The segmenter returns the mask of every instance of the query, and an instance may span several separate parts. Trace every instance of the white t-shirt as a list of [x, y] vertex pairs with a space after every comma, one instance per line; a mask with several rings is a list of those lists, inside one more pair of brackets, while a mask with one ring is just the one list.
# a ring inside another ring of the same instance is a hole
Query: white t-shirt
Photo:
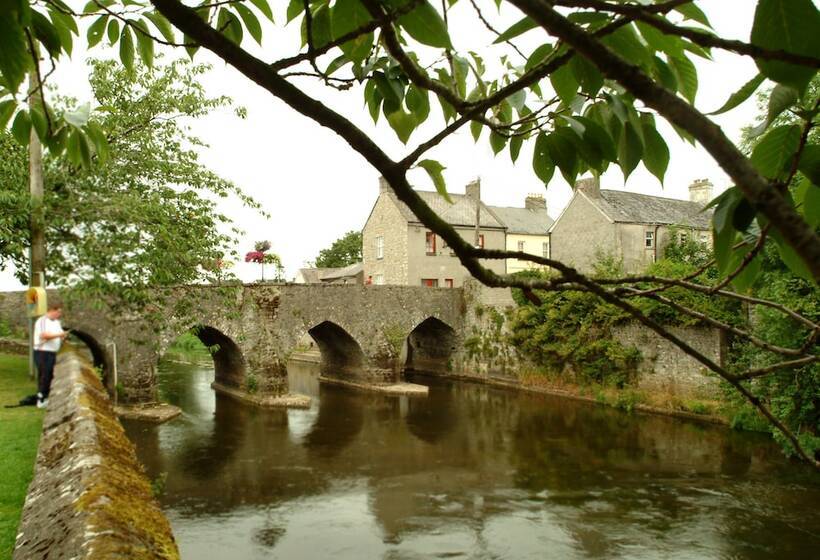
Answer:
[[61, 334], [63, 331], [60, 321], [49, 319], [47, 315], [43, 315], [35, 322], [34, 335], [34, 349], [43, 351], [54, 352], [58, 352], [61, 346], [62, 339], [58, 337], [49, 339], [45, 341], [41, 340], [41, 333], [56, 334]]

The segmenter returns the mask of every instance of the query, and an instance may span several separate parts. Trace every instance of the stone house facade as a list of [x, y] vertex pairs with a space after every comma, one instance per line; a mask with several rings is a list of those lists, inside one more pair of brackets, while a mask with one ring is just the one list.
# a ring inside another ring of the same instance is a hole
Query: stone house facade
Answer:
[[[424, 285], [430, 287], [460, 287], [470, 275], [441, 237], [428, 230], [404, 203], [398, 200], [384, 179], [380, 179], [379, 195], [363, 229], [363, 261], [364, 283], [371, 284]], [[436, 192], [417, 191], [427, 204], [452, 226], [467, 241], [474, 244], [476, 232], [476, 218], [478, 214], [478, 245], [490, 249], [505, 249], [506, 228], [490, 208], [480, 201], [480, 183], [476, 181], [467, 185], [465, 194], [451, 194], [452, 205]], [[507, 268], [503, 260], [485, 260], [482, 264], [497, 273], [503, 274]]]
[[[511, 251], [520, 251], [539, 256], [550, 257], [550, 243], [549, 230], [553, 222], [547, 212], [546, 200], [541, 195], [530, 195], [525, 198], [525, 204], [523, 208], [489, 206], [490, 209], [506, 227], [506, 250]], [[510, 274], [525, 270], [545, 268], [530, 261], [515, 259], [506, 259], [506, 272]]]
[[689, 187], [691, 199], [687, 201], [620, 191], [601, 189], [597, 179], [583, 179], [578, 182], [572, 199], [550, 228], [551, 257], [574, 267], [585, 273], [592, 272], [595, 264], [604, 256], [612, 256], [621, 261], [626, 272], [631, 273], [640, 272], [660, 258], [672, 235], [688, 236], [711, 246], [711, 210], [702, 210], [711, 198], [712, 186], [708, 180], [697, 180]]

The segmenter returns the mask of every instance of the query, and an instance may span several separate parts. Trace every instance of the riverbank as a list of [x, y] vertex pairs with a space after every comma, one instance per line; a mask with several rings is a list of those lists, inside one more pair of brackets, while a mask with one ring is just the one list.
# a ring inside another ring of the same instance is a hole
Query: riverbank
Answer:
[[519, 391], [563, 397], [618, 409], [630, 413], [634, 412], [648, 414], [667, 416], [711, 424], [721, 425], [747, 431], [767, 431], [749, 428], [749, 421], [735, 425], [734, 420], [739, 411], [729, 403], [715, 398], [682, 398], [673, 394], [656, 391], [649, 391], [628, 387], [622, 389], [600, 385], [580, 385], [554, 377], [538, 374], [523, 374], [518, 377], [487, 377], [449, 374], [445, 376], [416, 371], [413, 375], [430, 376], [477, 383]]
[[[33, 407], [21, 407], [17, 408], [0, 408], [0, 474], [0, 555], [0, 559], [4, 560], [11, 557], [23, 505], [28, 487], [33, 475], [33, 469], [40, 437], [44, 411]], [[15, 404], [22, 398], [36, 392], [36, 383], [28, 377], [28, 364], [27, 357], [18, 355], [0, 354], [0, 405]]]

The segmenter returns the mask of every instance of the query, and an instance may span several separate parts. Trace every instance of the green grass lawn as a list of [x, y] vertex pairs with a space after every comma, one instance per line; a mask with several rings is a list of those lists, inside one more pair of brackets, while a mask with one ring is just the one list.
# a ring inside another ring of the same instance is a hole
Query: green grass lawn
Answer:
[[28, 485], [31, 481], [44, 412], [35, 407], [5, 408], [1, 405], [15, 404], [23, 397], [37, 392], [35, 382], [29, 379], [27, 357], [0, 354], [0, 560], [11, 558], [22, 508]]

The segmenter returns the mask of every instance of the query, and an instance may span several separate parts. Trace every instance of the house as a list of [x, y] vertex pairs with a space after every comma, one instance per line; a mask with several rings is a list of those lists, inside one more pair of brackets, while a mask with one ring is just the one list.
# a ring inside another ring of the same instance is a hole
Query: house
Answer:
[[360, 262], [345, 267], [335, 268], [303, 268], [299, 270], [294, 280], [294, 283], [301, 284], [363, 284], [364, 280], [362, 263]]
[[682, 237], [690, 235], [702, 242], [711, 244], [711, 210], [703, 211], [712, 196], [712, 184], [707, 180], [697, 180], [689, 187], [690, 201], [612, 190], [601, 189], [597, 179], [582, 179], [576, 183], [575, 193], [567, 206], [555, 221], [550, 230], [551, 256], [555, 259], [578, 268], [582, 272], [590, 272], [601, 256], [610, 255], [622, 260], [624, 271], [632, 273], [639, 272], [661, 257], [673, 231]]
[[[549, 258], [550, 254], [550, 245], [549, 230], [553, 223], [547, 212], [546, 202], [543, 196], [531, 194], [526, 197], [524, 207], [503, 207], [489, 206], [490, 211], [506, 226], [506, 250], [511, 251], [520, 251]], [[506, 272], [510, 274], [525, 270], [543, 267], [529, 261], [524, 261], [517, 259], [506, 259]]]
[[[406, 205], [397, 198], [385, 180], [381, 177], [378, 197], [363, 229], [363, 262], [365, 283], [380, 284], [421, 285], [432, 287], [459, 287], [470, 275], [441, 237], [426, 228]], [[436, 192], [417, 191], [420, 197], [467, 241], [488, 249], [504, 250], [506, 227], [480, 199], [480, 181], [475, 181], [467, 185], [465, 194], [451, 194], [452, 205]], [[504, 260], [481, 260], [484, 266], [502, 275], [506, 268]]]

